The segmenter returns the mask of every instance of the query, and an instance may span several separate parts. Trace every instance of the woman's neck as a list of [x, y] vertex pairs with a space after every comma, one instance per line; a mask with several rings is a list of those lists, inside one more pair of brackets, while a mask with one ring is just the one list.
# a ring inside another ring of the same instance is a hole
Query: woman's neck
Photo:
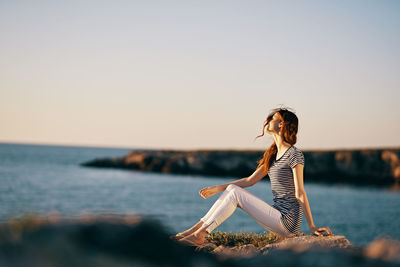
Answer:
[[278, 135], [274, 135], [275, 143], [277, 147], [278, 153], [282, 151], [287, 150], [285, 149], [289, 147], [292, 145], [288, 143], [284, 141], [283, 141], [282, 137]]

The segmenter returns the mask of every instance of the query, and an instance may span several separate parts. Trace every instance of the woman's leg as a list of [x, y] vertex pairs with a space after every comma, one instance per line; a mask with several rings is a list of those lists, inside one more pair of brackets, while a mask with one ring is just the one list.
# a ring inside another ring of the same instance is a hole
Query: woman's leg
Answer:
[[200, 245], [205, 242], [205, 237], [207, 233], [210, 233], [225, 220], [232, 215], [236, 208], [239, 207], [249, 214], [252, 217], [262, 226], [267, 229], [282, 236], [288, 236], [291, 234], [284, 227], [280, 220], [281, 214], [279, 211], [251, 193], [236, 185], [230, 184], [224, 192], [224, 196], [219, 199], [220, 201], [217, 205], [212, 207], [213, 212], [209, 212], [205, 218], [203, 225], [191, 234], [179, 240], [192, 244]]
[[204, 222], [208, 220], [211, 217], [215, 211], [221, 204], [225, 198], [228, 194], [230, 190], [230, 189], [226, 188], [212, 206], [209, 210], [200, 220], [200, 221]]
[[217, 200], [215, 202], [207, 213], [201, 218], [199, 222], [198, 222], [193, 226], [189, 229], [179, 233], [175, 235], [175, 238], [182, 238], [193, 233], [200, 228], [203, 224], [213, 213], [220, 204], [224, 198], [225, 198], [229, 191], [228, 190], [224, 190]]
[[236, 208], [239, 207], [247, 213], [261, 225], [268, 230], [283, 236], [289, 236], [290, 234], [284, 227], [280, 220], [281, 214], [278, 210], [268, 204], [261, 199], [242, 188], [231, 183], [227, 188], [228, 193], [214, 210], [210, 216], [206, 218], [203, 225], [198, 229], [206, 228], [207, 233], [210, 233], [225, 220], [232, 215]]

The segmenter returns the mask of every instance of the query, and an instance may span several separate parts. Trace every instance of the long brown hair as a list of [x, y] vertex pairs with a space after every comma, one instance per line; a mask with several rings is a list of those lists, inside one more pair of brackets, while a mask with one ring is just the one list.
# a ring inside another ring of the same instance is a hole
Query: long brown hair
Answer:
[[[268, 123], [271, 121], [274, 114], [277, 113], [281, 120], [282, 126], [280, 131], [280, 135], [282, 136], [283, 141], [293, 145], [297, 142], [298, 122], [298, 118], [294, 112], [290, 111], [286, 108], [280, 107], [282, 108], [276, 108], [271, 111], [264, 122], [263, 127], [262, 134], [257, 136], [256, 138], [264, 136], [264, 130]], [[272, 145], [265, 151], [263, 157], [257, 161], [258, 165], [257, 168], [264, 165], [265, 171], [267, 173], [271, 164], [277, 153], [277, 148], [275, 140]]]

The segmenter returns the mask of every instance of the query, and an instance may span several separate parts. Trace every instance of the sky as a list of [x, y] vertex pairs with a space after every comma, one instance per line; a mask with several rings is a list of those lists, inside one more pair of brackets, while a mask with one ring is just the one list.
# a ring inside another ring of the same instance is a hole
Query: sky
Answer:
[[259, 138], [265, 118], [272, 109], [280, 106], [289, 107], [300, 118], [296, 146], [303, 149], [345, 149], [400, 147], [400, 1], [136, 1], [0, 1], [0, 142], [135, 148], [166, 149], [264, 149], [273, 143], [273, 137], [267, 134]]

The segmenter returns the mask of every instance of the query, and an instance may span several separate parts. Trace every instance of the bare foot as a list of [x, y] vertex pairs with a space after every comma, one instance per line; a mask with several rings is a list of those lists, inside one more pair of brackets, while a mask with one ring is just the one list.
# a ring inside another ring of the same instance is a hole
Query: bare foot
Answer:
[[182, 234], [183, 233], [179, 233], [175, 235], [171, 235], [170, 238], [174, 240], [179, 240], [184, 237], [187, 236]]
[[202, 245], [206, 242], [206, 238], [205, 237], [208, 233], [205, 228], [201, 230], [200, 229], [197, 231], [185, 237], [178, 240], [180, 242], [185, 243], [191, 245], [201, 246]]
[[188, 236], [198, 230], [203, 224], [203, 223], [204, 222], [200, 221], [191, 228], [185, 231], [179, 233], [173, 236], [169, 236], [171, 237], [171, 239], [179, 240], [187, 236]]

